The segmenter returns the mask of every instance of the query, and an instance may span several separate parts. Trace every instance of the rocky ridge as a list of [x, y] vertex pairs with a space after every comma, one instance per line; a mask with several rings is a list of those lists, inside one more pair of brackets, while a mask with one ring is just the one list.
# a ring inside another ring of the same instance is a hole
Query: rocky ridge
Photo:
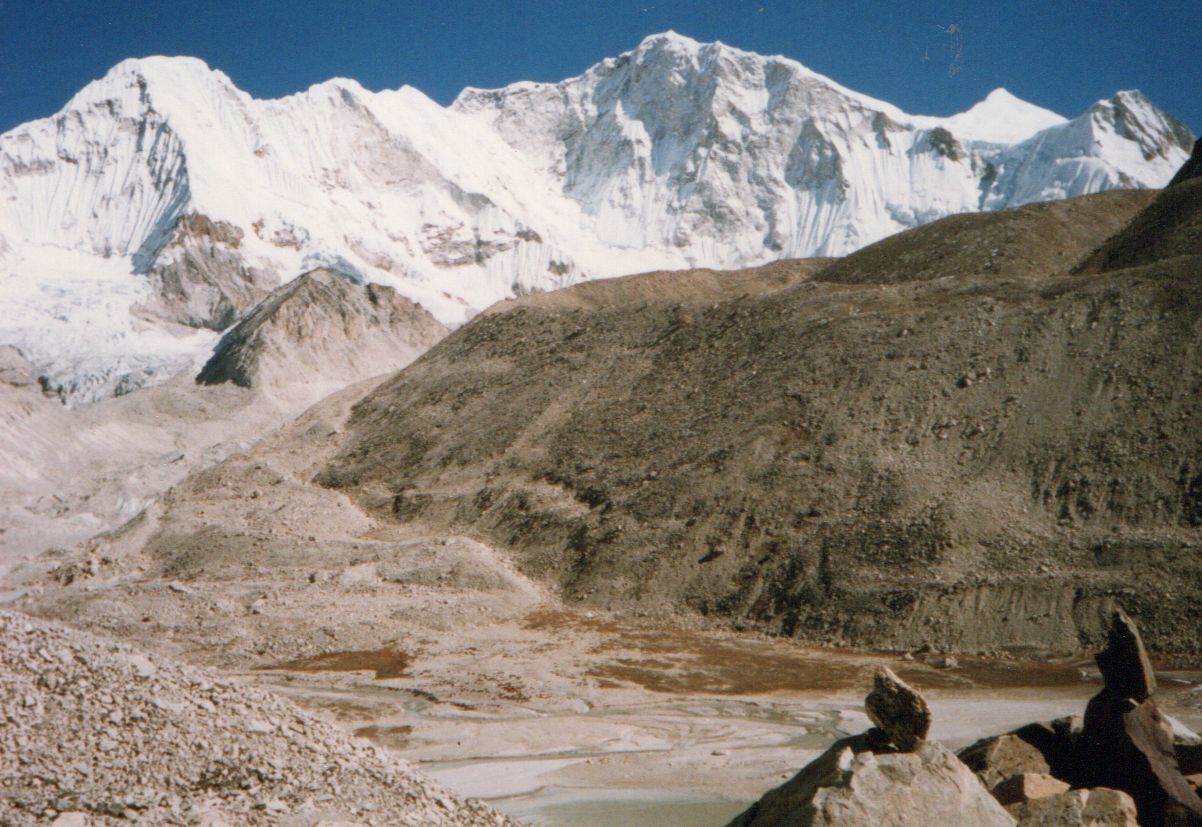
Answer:
[[8, 461], [0, 472], [0, 572], [10, 567], [21, 556], [74, 542], [121, 525], [147, 507], [157, 495], [192, 472], [220, 461], [289, 421], [312, 403], [351, 384], [404, 367], [445, 334], [447, 330], [422, 308], [382, 285], [356, 283], [331, 271], [318, 269], [272, 291], [220, 340], [214, 354], [195, 380], [193, 371], [162, 384], [76, 409], [65, 408], [28, 359], [13, 348], [0, 348], [0, 452]]
[[347, 276], [324, 268], [308, 272], [271, 293], [223, 336], [195, 380], [203, 386], [228, 382], [286, 397], [300, 396], [309, 404], [355, 382], [401, 369], [446, 335], [447, 329], [420, 306], [400, 296], [394, 289], [382, 285], [355, 283]]

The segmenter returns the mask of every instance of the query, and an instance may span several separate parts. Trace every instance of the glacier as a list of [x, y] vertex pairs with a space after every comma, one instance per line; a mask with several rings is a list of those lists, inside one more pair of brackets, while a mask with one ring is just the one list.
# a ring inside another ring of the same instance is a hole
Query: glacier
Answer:
[[195, 57], [151, 57], [123, 61], [75, 95], [59, 113], [0, 134], [0, 345], [13, 345], [42, 372], [44, 385], [74, 405], [152, 384], [204, 361], [218, 336], [275, 286], [317, 266], [395, 288], [453, 327], [501, 298], [629, 272], [690, 267], [735, 268], [791, 257], [841, 255], [902, 230], [954, 213], [998, 209], [1123, 187], [1162, 187], [1187, 157], [1193, 135], [1137, 92], [1122, 91], [1070, 120], [998, 89], [967, 112], [944, 118], [914, 115], [844, 87], [794, 61], [664, 33], [560, 83], [519, 83], [497, 90], [466, 89], [446, 108], [410, 87], [373, 93], [351, 79], [334, 79], [282, 99], [256, 100]]

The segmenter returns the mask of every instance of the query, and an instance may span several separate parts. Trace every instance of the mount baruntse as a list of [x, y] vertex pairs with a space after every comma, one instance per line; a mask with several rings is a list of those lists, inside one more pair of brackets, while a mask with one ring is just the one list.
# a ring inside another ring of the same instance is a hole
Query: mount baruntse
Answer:
[[767, 57], [667, 33], [558, 84], [519, 83], [497, 91], [466, 90], [445, 109], [410, 87], [374, 93], [349, 80], [333, 80], [278, 100], [255, 100], [197, 59], [157, 57], [125, 61], [78, 93], [59, 113], [0, 135], [0, 343], [15, 346], [68, 402], [87, 401], [165, 378], [206, 359], [218, 336], [277, 285], [316, 267], [394, 287], [451, 326], [504, 297], [622, 273], [693, 266], [731, 268], [794, 257], [843, 254], [898, 231], [945, 216], [1114, 189], [1163, 186], [1187, 157], [1192, 135], [1137, 92], [1121, 92], [1069, 120], [997, 90], [969, 111], [949, 118], [914, 116], [841, 86], [784, 57]]

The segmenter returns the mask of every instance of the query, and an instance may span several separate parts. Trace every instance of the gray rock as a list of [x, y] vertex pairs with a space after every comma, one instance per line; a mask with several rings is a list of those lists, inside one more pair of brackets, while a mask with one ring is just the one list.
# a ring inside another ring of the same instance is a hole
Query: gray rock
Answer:
[[[300, 711], [281, 697], [157, 656], [152, 660], [128, 647], [0, 609], [0, 661], [4, 666], [0, 691], [0, 824], [54, 823], [62, 827], [82, 827], [124, 819], [146, 824], [183, 823], [214, 825], [264, 824], [276, 819], [290, 823], [351, 822], [371, 811], [373, 824], [403, 827], [494, 827], [517, 824], [479, 803], [461, 800], [398, 759]], [[64, 682], [53, 691], [43, 679], [48, 663], [56, 663]]]
[[90, 821], [87, 815], [82, 812], [75, 811], [62, 813], [55, 818], [50, 827], [88, 827]]
[[955, 755], [939, 744], [922, 744], [915, 752], [874, 754], [868, 747], [868, 737], [861, 735], [842, 740], [783, 785], [770, 792], [730, 823], [729, 827], [913, 827], [920, 824], [947, 827], [1014, 827], [1014, 820]]
[[929, 707], [921, 696], [887, 667], [880, 667], [875, 674], [873, 688], [866, 698], [865, 707], [869, 719], [888, 736], [889, 740], [902, 751], [907, 752], [915, 750], [923, 743], [930, 728], [931, 716]]

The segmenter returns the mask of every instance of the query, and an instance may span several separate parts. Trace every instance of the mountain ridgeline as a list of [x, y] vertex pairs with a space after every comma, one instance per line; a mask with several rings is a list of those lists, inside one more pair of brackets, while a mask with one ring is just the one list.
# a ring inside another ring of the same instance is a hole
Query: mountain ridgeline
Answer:
[[316, 267], [391, 287], [452, 327], [500, 299], [597, 278], [658, 269], [750, 267], [789, 258], [842, 255], [894, 233], [952, 214], [993, 210], [1114, 189], [1161, 187], [1186, 158], [1192, 135], [1136, 91], [1120, 91], [1069, 120], [997, 89], [969, 111], [949, 117], [918, 116], [843, 87], [793, 61], [664, 33], [559, 83], [518, 83], [499, 90], [466, 90], [447, 108], [412, 88], [371, 92], [352, 80], [335, 79], [279, 100], [256, 100], [197, 59], [155, 57], [124, 61], [74, 96], [59, 113], [0, 134], [0, 344], [16, 346], [69, 402], [87, 402], [128, 388], [164, 381], [212, 347], [212, 331], [225, 331], [273, 289]]
[[705, 614], [720, 623], [823, 642], [873, 647], [936, 646], [975, 651], [1075, 652], [1098, 641], [1116, 604], [1137, 616], [1154, 648], [1197, 652], [1202, 557], [1202, 241], [1195, 228], [1202, 181], [1194, 178], [1161, 193], [1113, 192], [984, 215], [954, 216], [888, 239], [835, 262], [781, 262], [793, 278], [747, 281], [744, 295], [688, 292], [692, 273], [679, 273], [680, 296], [659, 287], [577, 302], [533, 296], [505, 303], [461, 329], [360, 401], [349, 421], [340, 452], [317, 477], [376, 513], [441, 531], [469, 532], [508, 550], [523, 569], [586, 605]]

